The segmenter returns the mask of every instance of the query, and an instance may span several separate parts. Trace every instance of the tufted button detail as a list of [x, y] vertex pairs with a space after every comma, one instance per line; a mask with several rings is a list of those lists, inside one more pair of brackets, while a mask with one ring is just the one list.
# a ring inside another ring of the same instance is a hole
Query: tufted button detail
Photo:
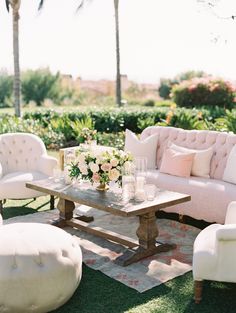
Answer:
[[64, 250], [62, 250], [62, 256], [64, 257], [68, 257], [68, 252]]
[[9, 154], [12, 154], [11, 150], [10, 152], [9, 150]]
[[24, 151], [20, 150], [19, 149], [19, 153], [22, 153]]
[[18, 164], [18, 160], [14, 161], [17, 163], [15, 164]]
[[25, 160], [26, 164], [28, 161], [27, 157]]

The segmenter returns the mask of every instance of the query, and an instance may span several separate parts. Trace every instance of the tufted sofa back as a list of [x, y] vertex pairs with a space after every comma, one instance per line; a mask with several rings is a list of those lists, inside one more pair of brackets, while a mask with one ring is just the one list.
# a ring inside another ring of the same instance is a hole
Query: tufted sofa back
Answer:
[[3, 174], [18, 171], [37, 170], [38, 161], [40, 156], [46, 153], [46, 149], [44, 144], [42, 140], [38, 137], [32, 134], [24, 133], [9, 133], [0, 135], [0, 162], [2, 166], [3, 170]]
[[155, 126], [145, 128], [141, 135], [141, 139], [144, 139], [153, 134], [158, 133], [157, 158], [157, 166], [159, 169], [162, 160], [163, 152], [169, 140], [170, 141], [181, 146], [192, 149], [206, 149], [212, 146], [214, 151], [211, 163], [210, 177], [216, 179], [222, 179], [228, 156], [232, 148], [236, 143], [236, 135], [229, 133], [212, 131], [204, 130], [184, 130], [180, 128], [169, 127]]

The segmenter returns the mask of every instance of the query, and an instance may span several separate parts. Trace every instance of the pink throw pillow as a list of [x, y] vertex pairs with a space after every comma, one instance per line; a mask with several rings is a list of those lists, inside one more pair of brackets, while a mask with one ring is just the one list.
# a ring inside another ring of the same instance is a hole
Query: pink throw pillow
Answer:
[[190, 177], [190, 175], [194, 158], [195, 154], [196, 153], [186, 153], [180, 152], [170, 148], [167, 148], [164, 152], [161, 164], [160, 171], [160, 172], [176, 176], [185, 177]]

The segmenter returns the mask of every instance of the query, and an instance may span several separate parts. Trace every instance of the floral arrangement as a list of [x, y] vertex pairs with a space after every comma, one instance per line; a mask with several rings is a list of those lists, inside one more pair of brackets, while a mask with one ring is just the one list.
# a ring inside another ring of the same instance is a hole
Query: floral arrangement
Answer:
[[82, 148], [76, 149], [76, 160], [70, 164], [69, 169], [69, 174], [71, 178], [82, 179], [89, 180], [92, 184], [94, 183], [107, 184], [111, 181], [121, 183], [123, 169], [132, 166], [132, 155], [121, 150], [114, 149], [98, 153], [98, 152], [91, 150], [86, 150]]
[[81, 131], [79, 137], [78, 135], [78, 139], [79, 143], [86, 143], [84, 142], [90, 143], [92, 141], [97, 139], [97, 130], [88, 128], [87, 127], [83, 127]]

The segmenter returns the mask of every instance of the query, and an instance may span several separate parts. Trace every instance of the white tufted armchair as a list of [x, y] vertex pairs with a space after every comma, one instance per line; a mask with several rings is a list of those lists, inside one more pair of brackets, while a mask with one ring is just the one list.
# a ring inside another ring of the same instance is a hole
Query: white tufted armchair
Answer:
[[[53, 175], [53, 170], [57, 165], [57, 161], [55, 158], [48, 156], [44, 143], [40, 138], [35, 135], [27, 133], [9, 133], [0, 135], [0, 212], [2, 209], [3, 201], [6, 199], [22, 199], [33, 198], [44, 195], [43, 193], [30, 189], [25, 187], [25, 183], [30, 181], [43, 179]], [[54, 206], [54, 198], [51, 196], [50, 205], [52, 209]]]
[[225, 282], [236, 282], [236, 201], [232, 201], [228, 206], [225, 222], [225, 225], [217, 224], [213, 224], [207, 227], [199, 233], [194, 243], [193, 262], [194, 289], [195, 288], [194, 294], [195, 302], [198, 303], [202, 300], [202, 286], [203, 280], [209, 280]]

